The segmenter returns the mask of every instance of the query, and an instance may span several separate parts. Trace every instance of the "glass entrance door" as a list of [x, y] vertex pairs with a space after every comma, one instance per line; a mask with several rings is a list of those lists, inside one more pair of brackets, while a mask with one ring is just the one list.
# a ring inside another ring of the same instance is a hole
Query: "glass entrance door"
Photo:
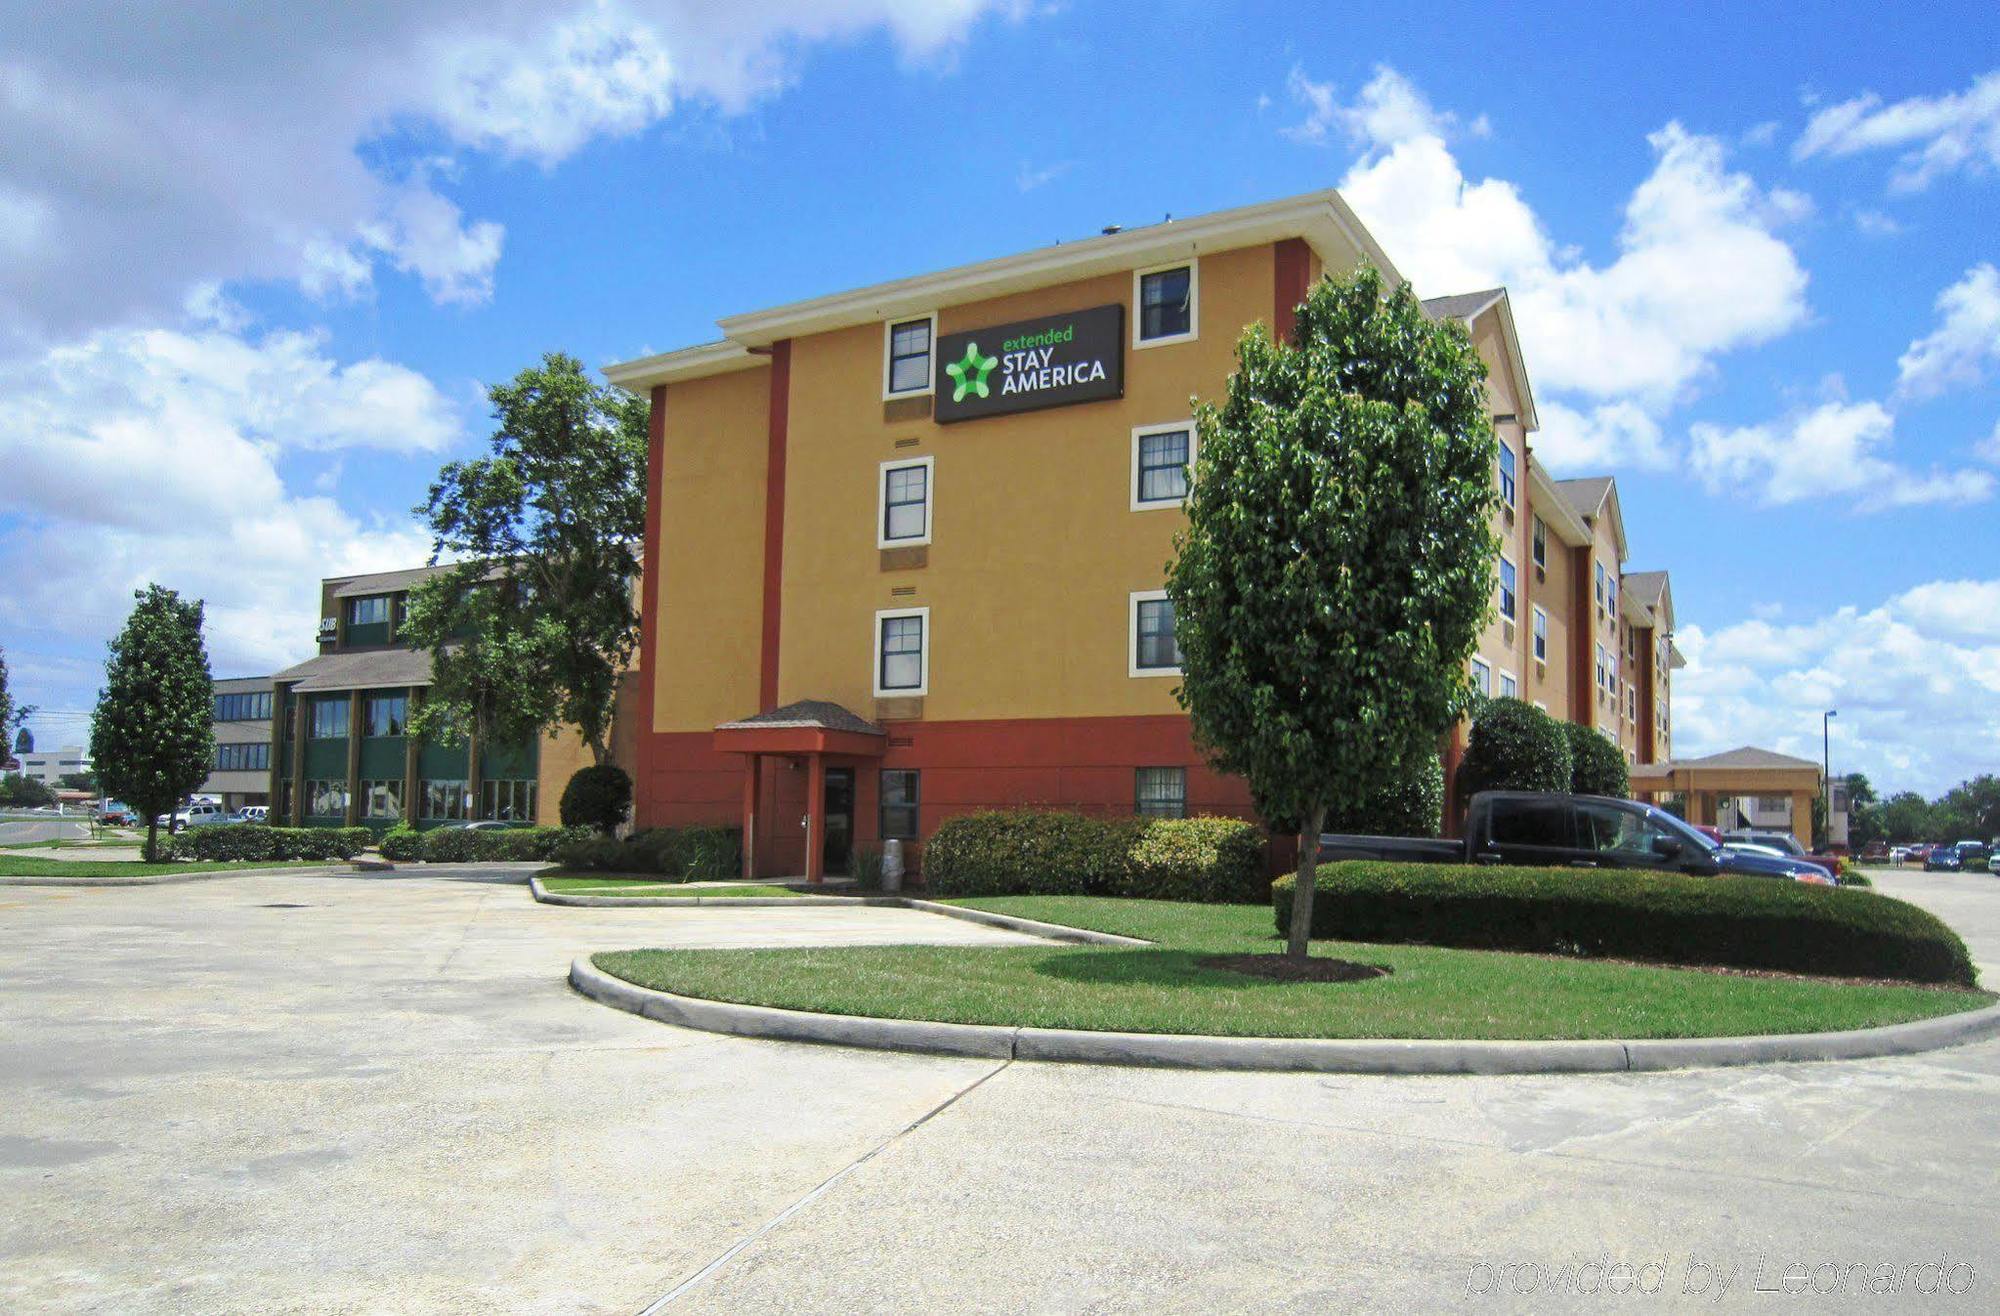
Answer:
[[828, 768], [825, 773], [823, 871], [828, 874], [848, 874], [852, 856], [855, 801], [855, 774], [852, 768]]

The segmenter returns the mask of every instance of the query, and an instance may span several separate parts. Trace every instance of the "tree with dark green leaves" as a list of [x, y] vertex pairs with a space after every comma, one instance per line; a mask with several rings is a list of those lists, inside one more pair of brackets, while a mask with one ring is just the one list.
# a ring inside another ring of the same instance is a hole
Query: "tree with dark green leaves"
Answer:
[[27, 745], [25, 749], [17, 747], [17, 752], [29, 752], [32, 748], [32, 737], [24, 724], [37, 711], [33, 705], [17, 705], [12, 697], [9, 686], [9, 676], [4, 655], [4, 650], [0, 650], [0, 758], [4, 758], [7, 738], [18, 730], [21, 736], [27, 737]]
[[1568, 739], [1572, 766], [1570, 792], [1574, 794], [1600, 796], [1623, 799], [1631, 796], [1629, 766], [1622, 750], [1602, 731], [1571, 722], [1561, 722], [1561, 727]]
[[[25, 725], [19, 726], [14, 738], [14, 751], [16, 755], [32, 753], [35, 748], [35, 740], [31, 730]], [[31, 708], [25, 712], [32, 712]]]
[[1287, 954], [1303, 960], [1308, 950], [1318, 837], [1336, 801], [1373, 799], [1408, 778], [1407, 770], [1468, 707], [1473, 696], [1465, 664], [1493, 607], [1497, 556], [1495, 446], [1484, 389], [1485, 368], [1462, 326], [1428, 317], [1406, 284], [1387, 291], [1378, 272], [1365, 268], [1346, 278], [1322, 280], [1299, 308], [1291, 342], [1276, 342], [1261, 323], [1243, 333], [1224, 404], [1197, 406], [1197, 465], [1167, 582], [1184, 673], [1176, 695], [1190, 715], [1196, 739], [1218, 769], [1245, 777], [1259, 812], [1273, 827], [1298, 833], [1300, 857]]
[[1566, 725], [1529, 702], [1513, 697], [1480, 699], [1470, 729], [1465, 756], [1458, 771], [1459, 798], [1468, 800], [1480, 791], [1503, 790], [1561, 793], [1571, 792], [1575, 779], [1571, 735]]
[[4, 648], [0, 648], [0, 738], [4, 737], [13, 720], [13, 701], [9, 686], [8, 670], [5, 659]]
[[123, 630], [110, 642], [105, 687], [100, 691], [92, 722], [90, 748], [94, 769], [106, 793], [130, 804], [146, 818], [145, 857], [157, 859], [157, 816], [170, 813], [207, 778], [213, 754], [213, 686], [202, 634], [204, 608], [200, 601], [183, 601], [175, 591], [151, 584], [135, 595], [136, 605]]
[[434, 655], [433, 685], [411, 721], [419, 735], [453, 740], [474, 729], [500, 743], [519, 743], [561, 724], [575, 725], [599, 764], [611, 761], [610, 731], [620, 677], [629, 664], [639, 636], [635, 595], [644, 527], [648, 404], [590, 378], [580, 360], [553, 352], [489, 394], [497, 424], [488, 457], [445, 465], [419, 509], [434, 538], [433, 560], [453, 565], [413, 590], [403, 634]]

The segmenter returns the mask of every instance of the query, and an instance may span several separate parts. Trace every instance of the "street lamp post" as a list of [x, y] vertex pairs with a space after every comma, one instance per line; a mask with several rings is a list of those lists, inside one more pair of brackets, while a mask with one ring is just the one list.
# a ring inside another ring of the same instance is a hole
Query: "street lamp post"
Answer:
[[[1823, 812], [1829, 834], [1831, 833], [1830, 732], [1830, 720], [1838, 714], [1838, 710], [1826, 710], [1823, 715], [1823, 774], [1822, 778]], [[1830, 835], [1825, 838], [1814, 838], [1823, 846], [1830, 839]]]

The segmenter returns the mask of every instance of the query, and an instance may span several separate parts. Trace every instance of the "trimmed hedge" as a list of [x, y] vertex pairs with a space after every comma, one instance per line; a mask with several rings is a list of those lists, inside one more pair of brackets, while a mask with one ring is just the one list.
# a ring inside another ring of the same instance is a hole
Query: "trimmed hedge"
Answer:
[[394, 862], [414, 862], [422, 859], [423, 833], [406, 823], [399, 823], [384, 834], [379, 845], [380, 853], [384, 859]]
[[1519, 698], [1503, 697], [1483, 701], [1472, 723], [1466, 754], [1459, 770], [1460, 799], [1468, 799], [1483, 790], [1514, 790], [1569, 794], [1572, 785], [1573, 765], [1568, 735], [1551, 715]]
[[419, 833], [421, 858], [426, 862], [494, 862], [552, 860], [564, 846], [590, 834], [590, 828], [534, 827], [477, 830], [463, 827], [441, 827]]
[[925, 888], [935, 895], [1112, 895], [1219, 903], [1261, 901], [1266, 886], [1262, 835], [1250, 823], [1228, 818], [1160, 819], [1100, 819], [1073, 813], [1019, 810], [976, 812], [947, 819], [925, 845], [923, 859]]
[[[1656, 872], [1405, 864], [1353, 861], [1321, 867], [1313, 908], [1313, 937], [1595, 957], [1973, 986], [1974, 972], [1964, 943], [1944, 923], [1918, 907], [1880, 895], [1750, 877], [1702, 877]], [[1294, 878], [1287, 874], [1271, 886], [1279, 936], [1288, 931]]]
[[1631, 796], [1629, 770], [1623, 752], [1604, 733], [1577, 723], [1565, 721], [1559, 723], [1568, 740], [1572, 762], [1570, 793], [1623, 799]]
[[574, 839], [559, 847], [554, 857], [566, 868], [594, 871], [649, 874], [674, 882], [735, 879], [743, 871], [740, 828], [713, 826], [646, 829], [622, 841], [594, 835]]
[[175, 860], [240, 861], [347, 860], [362, 852], [374, 839], [366, 827], [340, 828], [288, 828], [246, 823], [189, 828], [174, 836], [159, 838], [164, 858]]

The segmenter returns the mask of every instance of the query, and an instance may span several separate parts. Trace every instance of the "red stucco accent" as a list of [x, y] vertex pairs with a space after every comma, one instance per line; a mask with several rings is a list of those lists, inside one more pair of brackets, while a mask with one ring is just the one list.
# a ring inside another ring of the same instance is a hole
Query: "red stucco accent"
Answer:
[[[666, 391], [665, 384], [652, 386], [649, 399], [647, 472], [644, 544], [642, 560], [640, 663], [637, 709], [640, 731], [637, 742], [635, 769], [637, 778], [644, 781], [648, 772], [648, 755], [654, 721], [656, 675], [658, 671], [658, 629], [660, 585], [660, 531]], [[635, 811], [635, 821], [647, 826], [651, 821]]]
[[1278, 342], [1290, 342], [1296, 326], [1296, 309], [1309, 293], [1311, 252], [1307, 243], [1301, 238], [1286, 238], [1274, 244], [1274, 299], [1273, 332]]
[[772, 364], [768, 415], [762, 620], [760, 655], [760, 712], [777, 708], [783, 568], [786, 457], [788, 424], [791, 339], [776, 342], [771, 349]]

